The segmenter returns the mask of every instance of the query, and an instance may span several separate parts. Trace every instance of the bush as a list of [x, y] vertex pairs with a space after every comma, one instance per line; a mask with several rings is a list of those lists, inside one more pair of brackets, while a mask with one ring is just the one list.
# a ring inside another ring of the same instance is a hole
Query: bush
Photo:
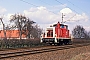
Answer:
[[40, 45], [40, 39], [21, 39], [23, 40], [15, 39], [10, 39], [4, 40], [6, 39], [1, 39], [0, 42], [0, 47], [1, 49], [6, 48], [15, 48], [28, 47]]

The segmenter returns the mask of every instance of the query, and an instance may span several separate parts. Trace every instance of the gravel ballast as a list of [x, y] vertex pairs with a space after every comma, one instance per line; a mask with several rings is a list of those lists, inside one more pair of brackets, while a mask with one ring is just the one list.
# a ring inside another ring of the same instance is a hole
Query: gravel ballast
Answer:
[[30, 55], [23, 56], [19, 57], [15, 57], [4, 59], [1, 60], [90, 60], [90, 46], [83, 46], [85, 47], [80, 47], [68, 49], [55, 51], [42, 53]]

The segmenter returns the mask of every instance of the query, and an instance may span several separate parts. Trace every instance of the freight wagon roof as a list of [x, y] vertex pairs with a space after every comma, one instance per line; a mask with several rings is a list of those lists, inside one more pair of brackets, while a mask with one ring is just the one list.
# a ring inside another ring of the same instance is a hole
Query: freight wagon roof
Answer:
[[[9, 38], [19, 38], [19, 30], [7, 30], [6, 33], [6, 37]], [[4, 38], [5, 37], [4, 34], [3, 30], [0, 30], [0, 38]], [[22, 34], [22, 37], [24, 37], [26, 36]]]

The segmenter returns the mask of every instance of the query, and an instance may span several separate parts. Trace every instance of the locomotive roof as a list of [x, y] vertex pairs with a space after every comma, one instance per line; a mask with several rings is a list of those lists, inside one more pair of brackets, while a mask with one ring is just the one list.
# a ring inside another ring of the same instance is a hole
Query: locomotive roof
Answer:
[[[68, 25], [60, 24], [62, 27], [63, 25], [66, 26]], [[54, 26], [58, 25], [56, 24], [52, 25]]]

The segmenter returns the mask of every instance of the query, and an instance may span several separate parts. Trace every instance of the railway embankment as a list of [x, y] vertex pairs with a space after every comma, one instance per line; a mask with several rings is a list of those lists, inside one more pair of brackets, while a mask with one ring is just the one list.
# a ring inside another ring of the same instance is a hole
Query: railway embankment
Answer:
[[79, 47], [67, 49], [55, 51], [42, 53], [38, 54], [29, 55], [21, 56], [22, 57], [18, 56], [20, 57], [15, 57], [4, 59], [5, 60], [89, 60], [90, 58], [90, 45], [88, 46]]

